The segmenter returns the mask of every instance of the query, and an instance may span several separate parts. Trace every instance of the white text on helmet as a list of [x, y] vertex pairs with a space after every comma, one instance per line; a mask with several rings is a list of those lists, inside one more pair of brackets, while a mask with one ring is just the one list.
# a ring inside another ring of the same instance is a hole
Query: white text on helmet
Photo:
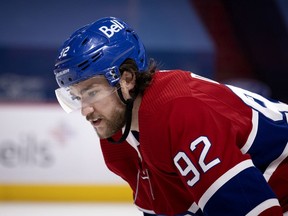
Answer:
[[64, 69], [66, 70], [60, 71], [60, 72], [56, 74], [56, 78], [57, 77], [61, 76], [69, 72], [71, 70], [68, 69]]
[[66, 57], [67, 55], [68, 50], [69, 52], [70, 47], [68, 46], [64, 48], [63, 48], [58, 58]]
[[106, 26], [103, 26], [98, 29], [105, 34], [108, 38], [111, 38], [114, 34], [114, 33], [118, 32], [122, 29], [125, 27], [121, 24], [121, 23], [116, 20], [112, 20], [111, 22], [113, 23], [110, 27], [110, 28]]

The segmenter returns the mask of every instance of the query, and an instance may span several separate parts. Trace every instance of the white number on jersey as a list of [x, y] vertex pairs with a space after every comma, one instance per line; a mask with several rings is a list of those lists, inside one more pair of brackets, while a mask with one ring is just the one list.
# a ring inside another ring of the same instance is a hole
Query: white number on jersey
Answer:
[[[193, 178], [187, 181], [187, 184], [192, 187], [193, 186], [200, 180], [200, 173], [192, 162], [189, 158], [185, 152], [179, 152], [174, 158], [174, 163], [180, 172], [182, 176], [187, 176], [191, 171], [194, 176]], [[198, 163], [200, 167], [204, 173], [216, 165], [220, 163], [220, 160], [217, 158], [207, 163], [205, 163], [205, 159], [207, 156], [209, 152], [211, 145], [211, 144], [207, 137], [203, 136], [202, 136], [193, 141], [190, 145], [190, 149], [192, 152], [196, 149], [198, 144], [203, 143], [204, 147], [202, 151], [198, 160]], [[181, 159], [185, 161], [186, 165], [187, 165], [185, 169], [183, 169], [179, 163]]]
[[287, 122], [288, 112], [288, 105], [280, 102], [273, 102], [255, 93], [236, 87], [228, 85], [227, 85], [232, 91], [242, 99], [244, 103], [245, 103], [254, 109], [261, 113], [268, 118], [274, 121], [278, 121], [283, 120], [284, 116], [282, 115], [285, 114], [286, 116], [286, 120]]

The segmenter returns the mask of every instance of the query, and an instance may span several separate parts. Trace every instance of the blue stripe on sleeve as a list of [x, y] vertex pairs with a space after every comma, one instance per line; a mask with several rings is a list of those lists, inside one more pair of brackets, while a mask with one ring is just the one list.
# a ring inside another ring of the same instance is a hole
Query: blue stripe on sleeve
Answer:
[[261, 170], [262, 174], [266, 170], [267, 166], [274, 160], [280, 156], [284, 149], [288, 141], [288, 136], [287, 138], [288, 130], [288, 124], [282, 121], [278, 122], [272, 121], [264, 116], [259, 112], [259, 118], [257, 134], [253, 143], [251, 147], [247, 153], [251, 155], [253, 162], [257, 168]]
[[204, 208], [203, 213], [208, 215], [235, 216], [240, 216], [245, 215], [253, 209], [258, 205], [264, 201], [271, 198], [275, 198], [275, 196], [271, 189], [267, 184], [263, 176], [259, 170], [254, 167], [250, 167], [241, 172], [237, 175], [232, 178], [215, 193], [209, 200], [206, 204]]

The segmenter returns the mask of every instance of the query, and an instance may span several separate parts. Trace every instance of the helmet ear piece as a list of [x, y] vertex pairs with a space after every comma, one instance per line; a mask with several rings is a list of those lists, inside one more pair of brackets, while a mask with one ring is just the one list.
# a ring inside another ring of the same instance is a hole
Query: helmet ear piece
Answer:
[[117, 18], [111, 17], [107, 17], [82, 27], [74, 32], [64, 43], [59, 52], [55, 65], [54, 72], [57, 82], [60, 87], [66, 87], [89, 78], [96, 75], [104, 75], [110, 84], [110, 85], [115, 86], [118, 82], [120, 77], [119, 66], [127, 59], [131, 59], [135, 61], [140, 72], [146, 70], [147, 66], [146, 54], [144, 46], [135, 32], [124, 22]]
[[118, 67], [113, 67], [109, 69], [104, 75], [108, 82], [111, 86], [117, 86], [115, 85], [119, 82], [121, 75]]

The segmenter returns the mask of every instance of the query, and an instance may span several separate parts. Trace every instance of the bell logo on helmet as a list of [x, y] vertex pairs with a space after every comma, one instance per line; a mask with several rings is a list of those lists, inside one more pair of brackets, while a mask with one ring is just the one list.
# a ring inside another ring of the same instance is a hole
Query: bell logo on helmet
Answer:
[[103, 33], [109, 38], [111, 38], [114, 34], [114, 33], [118, 32], [124, 28], [124, 27], [121, 23], [116, 20], [112, 20], [111, 22], [113, 23], [110, 27], [110, 28], [106, 26], [103, 26], [98, 29]]

